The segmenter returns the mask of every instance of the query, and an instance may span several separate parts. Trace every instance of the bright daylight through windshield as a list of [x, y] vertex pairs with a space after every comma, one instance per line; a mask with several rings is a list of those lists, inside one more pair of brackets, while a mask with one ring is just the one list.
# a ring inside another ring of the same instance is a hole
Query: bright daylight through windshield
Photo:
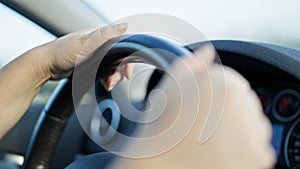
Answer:
[[286, 46], [300, 48], [300, 24], [299, 20], [300, 16], [299, 5], [300, 7], [300, 1], [294, 0], [285, 1], [273, 0], [259, 1], [261, 0], [242, 1], [238, 0], [220, 1], [214, 0], [208, 1], [190, 0], [180, 1], [182, 0], [166, 1], [157, 0], [145, 1], [134, 0], [122, 1], [112, 0], [108, 1], [100, 0], [85, 0], [90, 6], [106, 17], [111, 21], [134, 14], [147, 13], [160, 13], [167, 14], [181, 18], [193, 24], [206, 36], [210, 39], [244, 39], [282, 44]]

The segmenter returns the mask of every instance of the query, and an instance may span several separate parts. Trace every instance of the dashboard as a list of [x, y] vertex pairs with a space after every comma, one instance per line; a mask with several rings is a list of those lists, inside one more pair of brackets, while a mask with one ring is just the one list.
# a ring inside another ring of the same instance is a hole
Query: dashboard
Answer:
[[[248, 44], [245, 50], [238, 50], [239, 46], [243, 49], [245, 44], [239, 44], [239, 42], [229, 42], [226, 44], [217, 41], [213, 42], [218, 52], [220, 58], [223, 64], [234, 68], [246, 78], [250, 83], [252, 87], [259, 97], [265, 114], [270, 120], [272, 124], [273, 132], [272, 144], [276, 152], [277, 161], [275, 167], [276, 169], [289, 168], [300, 168], [300, 90], [299, 71], [292, 68], [299, 63], [295, 60], [291, 61], [289, 57], [295, 57], [294, 59], [300, 58], [300, 52], [298, 53], [290, 48], [293, 54], [287, 56], [289, 52], [289, 48], [284, 50], [285, 54], [284, 55], [285, 60], [283, 61], [275, 56], [277, 51], [278, 53], [283, 54], [281, 49], [276, 50], [276, 46], [271, 46], [272, 55], [266, 51], [267, 46], [262, 43], [264, 51], [259, 44]], [[291, 69], [286, 69], [284, 64], [288, 64]]]

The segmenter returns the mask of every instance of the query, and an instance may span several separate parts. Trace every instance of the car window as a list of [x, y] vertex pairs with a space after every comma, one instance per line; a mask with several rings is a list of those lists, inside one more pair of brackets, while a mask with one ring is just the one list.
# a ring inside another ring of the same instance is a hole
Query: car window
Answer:
[[[1, 68], [12, 60], [28, 50], [39, 45], [53, 40], [56, 38], [55, 36], [33, 22], [21, 15], [11, 9], [0, 3], [0, 21], [1, 25], [0, 32], [1, 41], [0, 50], [0, 68]], [[57, 82], [48, 82], [42, 89], [38, 96], [34, 100], [33, 104], [38, 104], [45, 103], [49, 97], [52, 91], [56, 87]]]
[[208, 1], [204, 0], [178, 0], [168, 1], [154, 0], [148, 1], [130, 0], [126, 1], [110, 0], [84, 0], [92, 7], [97, 10], [107, 18], [112, 21], [131, 15], [145, 13], [159, 13], [171, 15], [187, 21], [195, 26], [209, 39], [236, 39], [260, 41], [280, 44], [291, 47], [300, 48], [300, 24], [299, 20], [300, 16], [299, 5], [300, 7], [300, 1], [294, 0], [287, 1], [269, 0], [264, 1], [258, 0], [250, 0], [246, 1], [234, 0], [219, 1], [215, 0]]

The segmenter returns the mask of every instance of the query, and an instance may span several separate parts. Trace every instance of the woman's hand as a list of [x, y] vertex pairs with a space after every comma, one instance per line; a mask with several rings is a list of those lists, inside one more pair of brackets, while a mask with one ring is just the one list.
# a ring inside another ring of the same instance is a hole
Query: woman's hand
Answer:
[[[84, 58], [89, 56], [99, 47], [109, 40], [123, 34], [127, 28], [127, 24], [118, 24], [95, 28], [70, 34], [43, 45], [30, 50], [8, 64], [0, 70], [0, 139], [14, 126], [23, 115], [30, 105], [33, 99], [38, 93], [45, 82], [50, 79], [61, 79], [67, 77], [71, 74], [77, 60], [80, 57]], [[112, 78], [113, 76], [108, 78], [105, 84], [107, 89], [111, 89], [116, 82], [120, 81], [123, 76], [117, 76], [117, 78]], [[128, 75], [128, 72], [122, 74]]]
[[[95, 28], [73, 33], [58, 39], [48, 44], [47, 45], [48, 55], [46, 55], [45, 61], [47, 61], [47, 75], [50, 75], [50, 79], [61, 79], [67, 77], [71, 74], [74, 67], [77, 61], [83, 61], [89, 56], [98, 48], [106, 42], [111, 39], [119, 36], [125, 32], [127, 28], [127, 23], [121, 24]], [[104, 87], [109, 90], [125, 76], [129, 78], [131, 70], [129, 66], [125, 64], [125, 66], [119, 68], [115, 74], [110, 76], [105, 80]]]

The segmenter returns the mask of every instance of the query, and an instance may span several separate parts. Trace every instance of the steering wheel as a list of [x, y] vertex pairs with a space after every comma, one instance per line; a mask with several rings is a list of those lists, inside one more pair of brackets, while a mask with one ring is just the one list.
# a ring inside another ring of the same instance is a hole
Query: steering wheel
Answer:
[[[111, 40], [97, 50], [97, 52], [105, 50], [107, 51], [102, 59], [96, 56], [91, 56], [89, 59], [79, 66], [79, 74], [82, 76], [87, 76], [88, 71], [86, 70], [93, 64], [98, 64], [97, 79], [111, 74], [115, 69], [116, 65], [120, 64], [120, 60], [126, 59], [130, 62], [146, 62], [165, 70], [167, 70], [172, 62], [174, 60], [178, 57], [185, 56], [191, 56], [191, 52], [187, 49], [178, 45], [169, 42], [160, 38], [152, 36], [140, 34], [128, 35]], [[74, 90], [72, 84], [72, 76], [62, 82], [49, 101], [42, 112], [37, 122], [29, 145], [25, 157], [23, 169], [46, 169], [51, 168], [50, 164], [59, 140], [62, 134], [68, 120], [74, 111], [76, 106], [73, 102], [72, 97], [72, 90]], [[88, 156], [88, 157], [71, 164], [69, 168], [76, 167], [82, 168], [80, 166], [85, 162], [84, 168], [93, 168], [92, 162], [99, 168], [98, 159], [101, 158], [96, 155]], [[99, 89], [102, 91], [97, 93], [102, 98], [109, 98], [111, 94], [103, 89]], [[151, 83], [158, 83], [160, 75], [157, 75], [156, 78], [152, 78]], [[87, 91], [89, 86], [78, 89], [83, 93]], [[130, 55], [136, 52], [140, 53], [138, 55], [130, 56]], [[104, 159], [114, 155], [107, 155]], [[94, 85], [98, 82], [96, 79]], [[87, 159], [88, 163], [85, 163]]]

